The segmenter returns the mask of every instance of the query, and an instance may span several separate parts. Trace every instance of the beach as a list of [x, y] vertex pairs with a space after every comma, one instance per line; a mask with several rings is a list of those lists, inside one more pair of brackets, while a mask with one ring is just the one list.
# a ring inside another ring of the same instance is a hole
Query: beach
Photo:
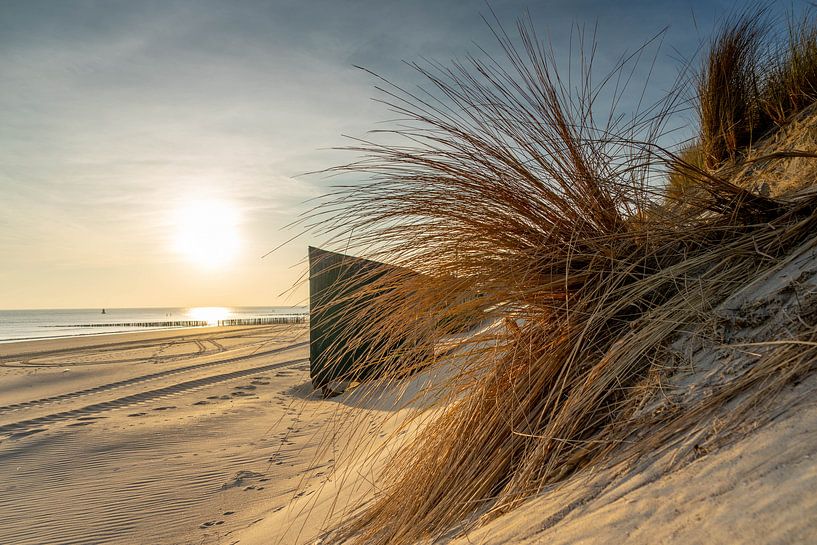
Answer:
[[[30, 544], [87, 543], [231, 543], [231, 533], [288, 504], [294, 494], [328, 471], [326, 464], [314, 464], [321, 439], [320, 407], [305, 412], [304, 404], [311, 389], [308, 384], [308, 330], [302, 326], [200, 328], [21, 342], [0, 345], [0, 513], [0, 543]], [[332, 412], [332, 403], [321, 407]]]
[[3, 15], [0, 182], [0, 545], [627, 545], [722, 544], [800, 545], [817, 542], [817, 8], [813, 3], [651, 3], [399, 2], [74, 2], [39, 0], [0, 4]]
[[[401, 428], [415, 411], [422, 386], [440, 381], [429, 371], [397, 385], [367, 384], [327, 401], [315, 395], [309, 381], [307, 327], [283, 326], [203, 328], [43, 340], [0, 345], [0, 541], [4, 544], [239, 544], [314, 543], [319, 532], [339, 520], [376, 489], [381, 469], [402, 441], [416, 436], [417, 422]], [[815, 386], [813, 377], [786, 394], [784, 408], [769, 426], [752, 427], [738, 440], [674, 471], [675, 457], [700, 450], [695, 435], [657, 459], [650, 457], [623, 470], [616, 467], [571, 479], [556, 493], [544, 496], [453, 542], [487, 544], [605, 542], [660, 543], [801, 542], [814, 532], [813, 519], [803, 516], [803, 505], [812, 510], [816, 479], [815, 407], [789, 400], [804, 400]]]
[[140, 332], [155, 330], [211, 326], [266, 325], [277, 323], [296, 323], [305, 318], [308, 312], [307, 308], [297, 306], [235, 307], [158, 307], [136, 308], [77, 308], [0, 310], [0, 344], [19, 341], [106, 334]]
[[0, 344], [0, 533], [0, 544], [106, 544], [311, 543], [322, 530], [344, 516], [373, 490], [380, 468], [403, 440], [412, 437], [418, 423], [402, 427], [421, 400], [418, 391], [435, 380], [434, 373], [423, 373], [399, 384], [363, 384], [336, 398], [324, 399], [314, 391], [309, 378], [308, 324], [243, 327], [209, 327], [58, 338]]

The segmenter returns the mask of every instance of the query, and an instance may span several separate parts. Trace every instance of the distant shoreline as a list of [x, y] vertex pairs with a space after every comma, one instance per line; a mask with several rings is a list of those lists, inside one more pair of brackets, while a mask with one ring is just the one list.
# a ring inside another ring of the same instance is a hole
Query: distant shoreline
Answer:
[[282, 321], [304, 322], [308, 314], [308, 307], [283, 306], [279, 307], [167, 307], [145, 308], [109, 308], [104, 315], [97, 309], [72, 309], [0, 311], [0, 343], [92, 336], [162, 330], [172, 330], [226, 326], [274, 325]]
[[[20, 342], [35, 342], [42, 341], [61, 340], [79, 338], [130, 335], [141, 333], [168, 331], [176, 332], [188, 329], [194, 331], [202, 331], [210, 329], [218, 329], [228, 327], [242, 327], [240, 326], [230, 326], [204, 325], [202, 326], [186, 326], [164, 327], [148, 327], [136, 329], [130, 329], [119, 331], [101, 331], [97, 332], [91, 331], [87, 333], [75, 333], [69, 334], [19, 338], [0, 339], [0, 344], [10, 344]], [[61, 326], [51, 326], [56, 328]]]

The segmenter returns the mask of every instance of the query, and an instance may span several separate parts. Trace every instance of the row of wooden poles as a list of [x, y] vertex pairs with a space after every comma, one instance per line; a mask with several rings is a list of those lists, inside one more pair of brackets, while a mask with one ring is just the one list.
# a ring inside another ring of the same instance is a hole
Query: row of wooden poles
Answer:
[[303, 315], [299, 316], [268, 317], [258, 318], [246, 318], [219, 320], [217, 325], [222, 326], [255, 325], [288, 324], [299, 324], [306, 323], [307, 317]]
[[78, 328], [87, 327], [185, 327], [218, 326], [237, 326], [260, 325], [289, 324], [299, 324], [306, 323], [308, 317], [304, 316], [277, 316], [277, 317], [243, 318], [219, 320], [215, 323], [201, 320], [159, 321], [149, 322], [130, 322], [108, 323], [92, 323], [63, 326], [61, 327], [74, 327]]

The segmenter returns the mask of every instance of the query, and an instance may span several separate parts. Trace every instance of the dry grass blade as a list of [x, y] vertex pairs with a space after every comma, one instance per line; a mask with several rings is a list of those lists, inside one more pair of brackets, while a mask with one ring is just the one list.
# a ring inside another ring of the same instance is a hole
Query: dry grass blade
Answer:
[[817, 99], [817, 30], [809, 12], [798, 22], [790, 18], [788, 29], [787, 40], [774, 55], [774, 62], [765, 81], [761, 99], [763, 108], [772, 121], [779, 126], [784, 124]]
[[[760, 14], [751, 14], [729, 23], [716, 38], [701, 84], [702, 158], [671, 153], [655, 145], [669, 114], [679, 105], [676, 93], [632, 116], [600, 115], [597, 99], [607, 91], [613, 105], [625, 90], [614, 75], [628, 72], [638, 56], [625, 57], [599, 85], [590, 84], [594, 47], [582, 49], [578, 82], [561, 79], [553, 53], [540, 43], [529, 23], [520, 23], [518, 46], [497, 22], [491, 27], [505, 55], [500, 59], [475, 57], [451, 67], [416, 67], [433, 88], [427, 93], [411, 93], [385, 84], [386, 103], [404, 119], [402, 128], [389, 132], [389, 144], [362, 141], [352, 148], [362, 158], [337, 170], [368, 174], [368, 183], [341, 189], [328, 206], [334, 219], [324, 233], [354, 243], [350, 250], [421, 273], [411, 278], [387, 275], [369, 278], [364, 302], [348, 315], [347, 326], [372, 340], [361, 366], [389, 363], [387, 381], [434, 362], [428, 351], [409, 351], [402, 364], [394, 358], [407, 346], [421, 346], [452, 332], [451, 323], [467, 325], [480, 320], [506, 325], [479, 337], [460, 337], [459, 351], [472, 351], [456, 377], [460, 387], [444, 399], [448, 407], [391, 461], [380, 494], [327, 536], [330, 541], [378, 544], [431, 541], [507, 509], [585, 467], [611, 460], [614, 453], [636, 456], [654, 447], [654, 440], [630, 444], [634, 414], [650, 391], [663, 345], [684, 325], [701, 321], [721, 299], [812, 236], [817, 223], [813, 199], [777, 201], [747, 192], [707, 168], [733, 156], [757, 130], [757, 40], [764, 31]], [[668, 171], [681, 172], [685, 180], [684, 207], [667, 206], [661, 177]], [[653, 422], [666, 440], [714, 403]], [[339, 358], [357, 346], [343, 342], [334, 347]]]
[[711, 45], [703, 67], [698, 86], [701, 145], [707, 169], [714, 169], [725, 161], [734, 159], [739, 151], [751, 144], [753, 138], [758, 138], [768, 128], [764, 113], [760, 107], [760, 85], [763, 41], [768, 32], [768, 24], [764, 21], [762, 10], [749, 13], [745, 13], [726, 23], [715, 37]]

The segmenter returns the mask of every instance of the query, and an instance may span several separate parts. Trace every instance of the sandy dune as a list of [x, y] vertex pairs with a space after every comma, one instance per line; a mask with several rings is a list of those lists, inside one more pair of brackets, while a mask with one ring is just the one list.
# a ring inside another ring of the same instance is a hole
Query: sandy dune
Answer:
[[[663, 469], [673, 454], [617, 472], [607, 471], [568, 483], [559, 493], [536, 498], [520, 508], [457, 540], [452, 545], [494, 545], [547, 543], [557, 545], [618, 543], [641, 544], [811, 544], [817, 538], [817, 408], [812, 403], [783, 414], [770, 425], [725, 448], [715, 451], [676, 471]], [[589, 500], [584, 500], [588, 488], [594, 492]], [[813, 393], [815, 385], [813, 380], [807, 389]]]
[[[0, 344], [0, 544], [113, 543], [231, 543], [230, 533], [287, 504], [312, 474], [328, 468], [311, 467], [322, 433], [320, 411], [303, 411], [308, 378], [307, 333], [303, 326], [273, 326], [249, 328], [216, 328]], [[316, 404], [332, 412], [335, 404], [320, 401]]]

